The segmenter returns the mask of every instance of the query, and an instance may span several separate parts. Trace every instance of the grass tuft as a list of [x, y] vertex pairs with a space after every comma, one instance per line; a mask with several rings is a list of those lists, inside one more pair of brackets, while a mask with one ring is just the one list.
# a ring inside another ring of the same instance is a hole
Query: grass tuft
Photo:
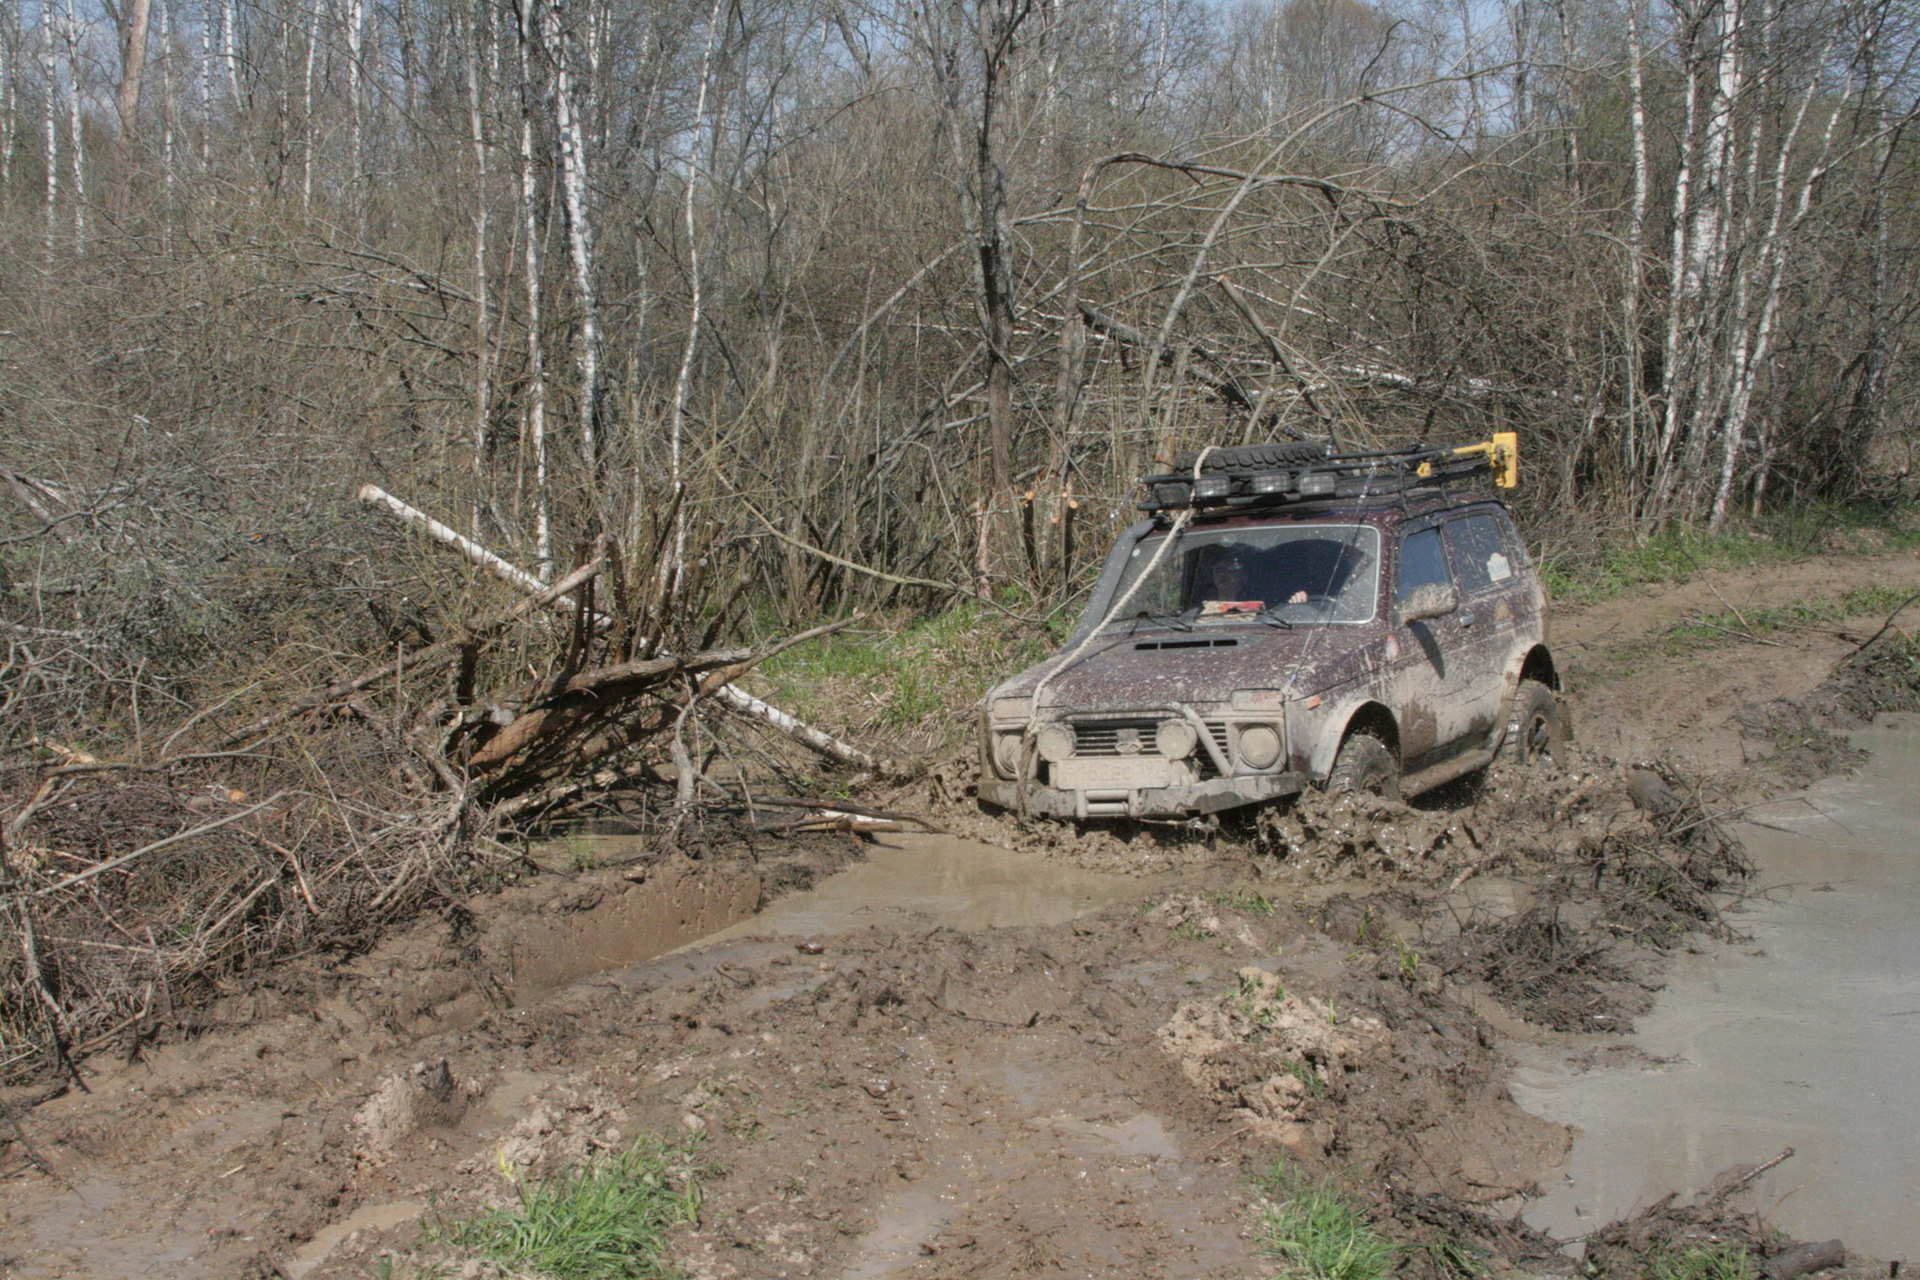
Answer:
[[1664, 1248], [1649, 1255], [1646, 1261], [1646, 1270], [1649, 1280], [1756, 1280], [1758, 1272], [1751, 1254], [1743, 1247], [1736, 1244], [1723, 1244], [1714, 1246], [1698, 1246], [1682, 1249]]
[[[1276, 1199], [1262, 1208], [1255, 1226], [1262, 1251], [1280, 1260], [1283, 1280], [1383, 1280], [1395, 1268], [1396, 1247], [1376, 1231], [1349, 1197], [1329, 1185], [1305, 1186], [1299, 1173], [1283, 1159], [1254, 1180], [1261, 1190]], [[1674, 1277], [1670, 1280], [1732, 1280], [1724, 1277]]]
[[667, 1233], [677, 1224], [694, 1221], [699, 1206], [698, 1173], [686, 1150], [644, 1138], [626, 1151], [600, 1155], [537, 1182], [516, 1181], [517, 1204], [483, 1212], [446, 1232], [449, 1242], [472, 1249], [505, 1269], [529, 1271], [554, 1280], [666, 1280], [678, 1273], [667, 1258]]

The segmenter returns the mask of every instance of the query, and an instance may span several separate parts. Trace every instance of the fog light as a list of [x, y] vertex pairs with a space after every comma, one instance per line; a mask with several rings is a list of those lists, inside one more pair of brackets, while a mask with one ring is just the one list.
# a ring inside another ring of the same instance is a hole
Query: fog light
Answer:
[[1057, 763], [1074, 757], [1077, 744], [1073, 732], [1067, 727], [1057, 724], [1044, 727], [1038, 735], [1037, 749], [1041, 758], [1051, 763]]
[[1001, 776], [1010, 778], [1018, 776], [1022, 738], [1018, 732], [997, 735], [994, 744], [994, 763]]
[[1197, 744], [1197, 734], [1193, 727], [1183, 720], [1166, 720], [1159, 725], [1156, 735], [1156, 748], [1162, 757], [1172, 760], [1183, 759], [1192, 753]]
[[1303, 497], [1326, 496], [1334, 494], [1336, 487], [1336, 477], [1330, 474], [1304, 474], [1298, 479], [1297, 490]]
[[1269, 768], [1277, 762], [1281, 753], [1281, 739], [1276, 729], [1267, 725], [1253, 725], [1241, 728], [1238, 737], [1238, 751], [1241, 762], [1247, 766], [1256, 770]]
[[1223, 498], [1229, 495], [1231, 488], [1231, 479], [1225, 476], [1203, 477], [1194, 482], [1192, 492], [1195, 500]]
[[1291, 473], [1282, 471], [1262, 474], [1254, 477], [1251, 482], [1252, 493], [1266, 495], [1285, 493], [1288, 489], [1291, 481]]
[[1163, 506], [1185, 506], [1191, 499], [1191, 486], [1186, 483], [1175, 482], [1155, 485], [1155, 500]]

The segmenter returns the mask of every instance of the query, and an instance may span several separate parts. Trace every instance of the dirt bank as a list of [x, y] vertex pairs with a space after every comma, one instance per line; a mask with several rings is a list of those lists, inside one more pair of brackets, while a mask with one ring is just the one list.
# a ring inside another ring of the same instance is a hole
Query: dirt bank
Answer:
[[[820, 939], [753, 938], [662, 956], [861, 854], [848, 836], [717, 852], [702, 864], [603, 847], [553, 851], [544, 873], [341, 966], [315, 958], [230, 995], [192, 1042], [154, 1047], [136, 1035], [86, 1064], [87, 1091], [37, 1099], [0, 1152], [0, 1275], [363, 1276], [395, 1249], [401, 1272], [444, 1256], [421, 1227], [454, 1222], [548, 1171], [648, 1133], [696, 1141], [705, 1203], [670, 1243], [683, 1268], [701, 1276], [1249, 1276], [1272, 1271], [1249, 1224], [1250, 1176], [1283, 1155], [1307, 1177], [1335, 1179], [1409, 1249], [1402, 1266], [1422, 1275], [1571, 1265], [1509, 1219], [1565, 1152], [1567, 1133], [1524, 1114], [1506, 1096], [1503, 1037], [1586, 1036], [1627, 1025], [1658, 984], [1661, 950], [1715, 928], [1711, 895], [1738, 880], [1739, 854], [1697, 818], [1781, 784], [1759, 761], [1795, 752], [1807, 721], [1779, 699], [1807, 696], [1884, 618], [1865, 589], [1920, 580], [1920, 561], [1841, 558], [1696, 582], [1560, 616], [1557, 633], [1582, 747], [1548, 777], [1504, 777], [1416, 809], [1316, 800], [1204, 840], [1158, 832], [1024, 832], [966, 807], [964, 769], [950, 769], [902, 800], [964, 820], [964, 834], [1142, 878], [1138, 897], [1059, 924], [960, 930], [906, 914]], [[1650, 820], [1628, 802], [1623, 768], [1643, 763], [1687, 784], [1688, 821]]]

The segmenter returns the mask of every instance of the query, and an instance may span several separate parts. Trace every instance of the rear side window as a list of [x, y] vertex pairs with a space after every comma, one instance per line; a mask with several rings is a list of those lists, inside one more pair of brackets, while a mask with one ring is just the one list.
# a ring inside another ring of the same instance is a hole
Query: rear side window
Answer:
[[1432, 584], [1446, 584], [1450, 581], [1439, 528], [1429, 528], [1407, 535], [1401, 542], [1395, 600], [1403, 602], [1419, 587]]
[[1510, 550], [1499, 525], [1491, 515], [1479, 514], [1455, 520], [1445, 525], [1445, 535], [1462, 594], [1472, 595], [1512, 581], [1515, 570]]

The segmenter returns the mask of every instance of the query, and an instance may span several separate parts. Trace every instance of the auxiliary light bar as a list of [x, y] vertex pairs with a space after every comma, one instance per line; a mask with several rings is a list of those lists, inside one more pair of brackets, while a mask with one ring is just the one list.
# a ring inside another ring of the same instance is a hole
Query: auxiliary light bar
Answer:
[[1197, 478], [1177, 472], [1150, 475], [1139, 481], [1148, 494], [1140, 509], [1151, 513], [1183, 508], [1266, 507], [1305, 500], [1377, 496], [1443, 487], [1489, 477], [1497, 488], [1515, 488], [1518, 480], [1517, 432], [1497, 432], [1487, 440], [1463, 446], [1410, 446], [1396, 450], [1335, 454], [1281, 471], [1267, 467], [1211, 471]]

